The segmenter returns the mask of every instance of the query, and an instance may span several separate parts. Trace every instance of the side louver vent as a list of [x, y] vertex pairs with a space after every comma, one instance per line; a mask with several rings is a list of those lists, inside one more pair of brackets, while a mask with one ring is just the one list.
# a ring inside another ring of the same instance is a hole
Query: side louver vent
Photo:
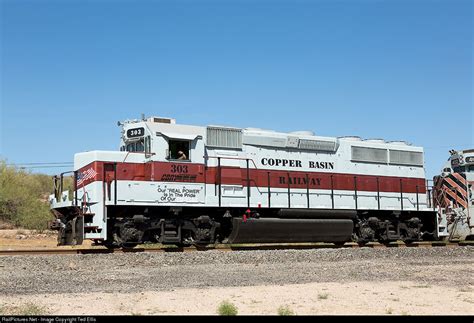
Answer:
[[221, 148], [225, 148], [242, 149], [242, 129], [221, 127], [207, 126], [207, 146], [212, 147]]
[[421, 152], [404, 151], [398, 150], [390, 150], [390, 163], [393, 164], [408, 165], [423, 166], [423, 153]]
[[371, 148], [364, 147], [352, 146], [352, 160], [355, 161], [364, 162], [383, 163], [387, 164], [388, 158], [387, 149]]
[[300, 139], [299, 142], [299, 148], [302, 149], [308, 150], [323, 151], [328, 151], [335, 152], [337, 149], [337, 141], [312, 140], [304, 139]]

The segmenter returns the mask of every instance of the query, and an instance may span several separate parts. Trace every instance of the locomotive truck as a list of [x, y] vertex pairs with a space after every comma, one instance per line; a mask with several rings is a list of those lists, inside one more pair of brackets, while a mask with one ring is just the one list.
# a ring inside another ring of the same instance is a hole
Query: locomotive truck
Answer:
[[[285, 133], [255, 128], [239, 128], [223, 126], [199, 126], [178, 124], [175, 119], [158, 117], [143, 118], [118, 122], [121, 129], [120, 151], [91, 151], [74, 154], [73, 192], [63, 189], [65, 173], [54, 176], [54, 193], [50, 197], [51, 210], [56, 217], [52, 227], [59, 230], [58, 245], [81, 244], [85, 238], [108, 247], [132, 247], [139, 243], [154, 242], [184, 246], [218, 243], [317, 242], [329, 242], [340, 244], [351, 241], [362, 243], [373, 241], [386, 242], [398, 240], [409, 242], [446, 236], [449, 229], [447, 222], [440, 217], [440, 205], [435, 203], [434, 195], [425, 178], [423, 148], [400, 141], [387, 142], [381, 139], [363, 140], [357, 136], [331, 137], [320, 136], [308, 131]], [[443, 215], [461, 210], [446, 205]]]

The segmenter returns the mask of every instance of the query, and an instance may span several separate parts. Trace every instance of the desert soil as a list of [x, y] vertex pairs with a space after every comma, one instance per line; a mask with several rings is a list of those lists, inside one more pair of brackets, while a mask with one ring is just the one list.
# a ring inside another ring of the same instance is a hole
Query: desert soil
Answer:
[[[57, 231], [48, 231], [38, 232], [30, 230], [20, 229], [6, 229], [4, 230], [0, 230], [0, 250], [12, 250], [38, 248], [42, 248], [46, 249], [57, 248]], [[91, 241], [86, 240], [82, 246], [77, 246], [74, 248], [86, 248], [91, 246]], [[66, 249], [71, 247], [58, 247]]]
[[[278, 308], [285, 306], [296, 315], [441, 315], [474, 315], [473, 247], [383, 248], [293, 250], [240, 251], [228, 252], [215, 250], [189, 253], [154, 253], [83, 255], [0, 256], [0, 315], [21, 313], [32, 307], [44, 314], [55, 315], [215, 315], [221, 301], [229, 301], [237, 307], [239, 315], [278, 315]], [[38, 236], [24, 231], [6, 230], [0, 233], [0, 245], [1, 249], [26, 248], [33, 245], [39, 248], [56, 247], [55, 235]], [[20, 234], [28, 237], [17, 238]]]

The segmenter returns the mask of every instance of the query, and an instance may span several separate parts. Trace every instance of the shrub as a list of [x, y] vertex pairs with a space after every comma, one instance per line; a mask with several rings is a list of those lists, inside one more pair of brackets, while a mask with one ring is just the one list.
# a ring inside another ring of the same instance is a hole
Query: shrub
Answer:
[[231, 303], [227, 301], [223, 301], [219, 306], [217, 310], [217, 312], [219, 315], [228, 316], [233, 316], [238, 314], [238, 311], [236, 306]]
[[321, 293], [323, 294], [318, 294], [318, 299], [327, 299], [329, 295], [326, 293]]
[[24, 170], [6, 165], [5, 161], [0, 161], [0, 220], [12, 223], [16, 226], [22, 227], [27, 229], [42, 230], [47, 228], [47, 222], [52, 219], [52, 215], [49, 210], [48, 197], [52, 190], [52, 181], [50, 176], [42, 174], [33, 174]]
[[278, 309], [278, 315], [283, 316], [287, 316], [294, 315], [294, 313], [287, 305], [285, 306], [280, 306]]

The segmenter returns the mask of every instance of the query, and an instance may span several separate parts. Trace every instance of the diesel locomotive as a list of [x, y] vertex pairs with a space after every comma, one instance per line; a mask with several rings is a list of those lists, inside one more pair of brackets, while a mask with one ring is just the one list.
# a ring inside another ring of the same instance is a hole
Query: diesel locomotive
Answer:
[[[63, 180], [67, 173], [54, 176], [54, 193], [50, 197], [51, 210], [56, 217], [51, 227], [59, 230], [58, 245], [81, 244], [85, 238], [110, 247], [132, 247], [139, 243], [154, 242], [184, 246], [218, 243], [317, 242], [329, 242], [340, 244], [351, 241], [362, 243], [373, 241], [386, 242], [398, 240], [409, 242], [446, 236], [449, 224], [443, 219], [453, 212], [452, 201], [435, 194], [425, 179], [423, 148], [400, 141], [387, 142], [381, 139], [362, 140], [358, 137], [328, 137], [316, 135], [309, 131], [286, 133], [254, 128], [239, 128], [224, 126], [199, 126], [178, 124], [175, 119], [158, 117], [144, 118], [119, 122], [121, 129], [120, 149], [116, 151], [91, 151], [74, 154], [73, 190], [64, 190]], [[472, 202], [463, 200], [465, 208]], [[445, 210], [441, 219], [441, 207]]]

